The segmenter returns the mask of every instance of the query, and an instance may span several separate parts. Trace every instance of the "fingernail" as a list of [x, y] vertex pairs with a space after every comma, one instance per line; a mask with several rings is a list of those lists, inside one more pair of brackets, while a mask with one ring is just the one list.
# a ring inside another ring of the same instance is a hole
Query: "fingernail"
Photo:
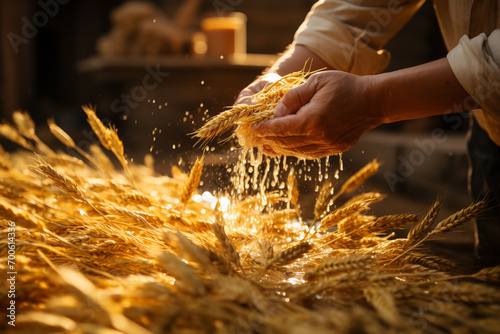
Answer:
[[280, 117], [286, 115], [288, 112], [287, 107], [283, 104], [281, 103], [275, 108], [274, 113], [275, 117]]

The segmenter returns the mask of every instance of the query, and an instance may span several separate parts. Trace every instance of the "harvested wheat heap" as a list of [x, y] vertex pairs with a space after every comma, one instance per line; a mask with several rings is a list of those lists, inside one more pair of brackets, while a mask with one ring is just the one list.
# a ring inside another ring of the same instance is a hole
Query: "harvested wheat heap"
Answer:
[[[484, 202], [477, 202], [447, 218], [439, 220], [440, 199], [421, 217], [411, 214], [376, 217], [368, 215], [369, 205], [384, 198], [380, 193], [358, 194], [342, 204], [338, 203], [339, 194], [350, 195], [379, 168], [374, 160], [334, 191], [328, 181], [321, 187], [313, 210], [315, 217], [312, 229], [301, 221], [298, 206], [297, 180], [292, 168], [288, 172], [288, 183], [280, 190], [267, 191], [264, 187], [269, 182], [259, 179], [258, 191], [227, 198], [198, 194], [197, 189], [203, 170], [203, 157], [197, 160], [188, 175], [173, 169], [173, 177], [157, 175], [150, 165], [129, 164], [123, 154], [123, 146], [114, 129], [105, 127], [91, 108], [85, 107], [88, 119], [103, 146], [92, 146], [90, 152], [80, 152], [80, 158], [53, 151], [41, 142], [28, 115], [18, 112], [14, 114], [14, 125], [1, 124], [0, 133], [28, 150], [0, 156], [1, 222], [0, 271], [8, 272], [8, 230], [10, 222], [15, 222], [16, 327], [8, 326], [5, 316], [0, 326], [16, 333], [361, 333], [488, 333], [497, 333], [500, 326], [500, 267], [487, 268], [473, 274], [461, 274], [450, 261], [419, 253], [417, 248], [429, 239], [453, 229], [482, 213]], [[71, 149], [80, 150], [71, 137], [51, 121], [51, 132]], [[407, 238], [392, 239], [384, 230], [410, 227]], [[0, 294], [4, 312], [8, 293], [7, 284], [2, 284]], [[116, 169], [102, 148], [112, 152], [122, 167]], [[273, 173], [267, 173], [260, 178], [273, 178]]]

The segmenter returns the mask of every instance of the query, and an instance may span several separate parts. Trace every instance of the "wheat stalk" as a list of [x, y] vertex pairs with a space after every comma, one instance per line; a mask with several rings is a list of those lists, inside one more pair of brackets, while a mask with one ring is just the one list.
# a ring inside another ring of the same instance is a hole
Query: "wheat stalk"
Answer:
[[268, 267], [268, 263], [271, 261], [274, 256], [274, 250], [272, 242], [268, 240], [264, 240], [259, 243], [259, 246], [261, 251], [260, 260], [261, 258], [261, 263], [266, 267]]
[[301, 221], [301, 216], [300, 209], [298, 201], [299, 199], [299, 195], [298, 182], [296, 177], [294, 168], [292, 167], [287, 177], [288, 201], [290, 203], [294, 206], [297, 218]]
[[433, 205], [424, 218], [418, 223], [412, 226], [407, 236], [408, 242], [410, 244], [417, 242], [429, 232], [436, 219], [440, 209], [442, 205], [442, 199], [438, 198]]
[[440, 271], [455, 271], [457, 268], [453, 263], [444, 259], [435, 256], [424, 254], [412, 253], [405, 256], [404, 258], [406, 261], [424, 266], [428, 268]]
[[331, 197], [332, 186], [330, 182], [329, 181], [325, 181], [322, 185], [319, 192], [315, 202], [314, 209], [314, 217], [315, 215], [314, 222], [318, 221], [325, 212], [329, 206], [331, 202]]
[[91, 126], [94, 132], [97, 136], [102, 145], [107, 149], [113, 152], [113, 153], [117, 158], [122, 166], [133, 186], [137, 188], [135, 181], [128, 167], [128, 162], [124, 155], [124, 149], [122, 141], [119, 138], [117, 134], [117, 129], [111, 125], [110, 128], [105, 127], [101, 120], [97, 116], [95, 110], [92, 106], [85, 106], [85, 104], [82, 108], [85, 112], [88, 118], [86, 119]]
[[93, 130], [99, 140], [104, 147], [109, 150], [112, 150], [111, 144], [108, 140], [107, 136], [108, 130], [97, 116], [94, 108], [90, 105], [85, 105], [81, 107], [87, 115], [87, 120], [89, 124]]
[[376, 259], [373, 254], [354, 254], [349, 256], [336, 258], [328, 259], [320, 263], [314, 270], [307, 273], [304, 278], [310, 280], [318, 276], [323, 276], [330, 275], [334, 273], [345, 271], [352, 271], [361, 269], [365, 269], [369, 266], [374, 263]]
[[49, 126], [50, 132], [62, 143], [68, 147], [73, 149], [77, 151], [81, 155], [84, 157], [96, 167], [98, 167], [98, 163], [86, 152], [82, 150], [66, 132], [55, 123], [54, 119], [49, 119], [47, 122]]
[[180, 202], [185, 206], [191, 198], [197, 188], [200, 181], [203, 169], [204, 159], [204, 154], [201, 158], [197, 158], [193, 166], [190, 171], [187, 179], [184, 185], [183, 191], [180, 198]]
[[110, 159], [108, 157], [98, 145], [94, 144], [90, 146], [90, 151], [92, 155], [93, 159], [100, 168], [105, 171], [109, 174], [109, 172], [114, 170], [114, 166]]
[[248, 115], [256, 105], [252, 106], [241, 104], [232, 107], [232, 108], [221, 113], [215, 116], [210, 119], [200, 128], [194, 133], [194, 137], [205, 138], [210, 139], [219, 135], [236, 125], [237, 122], [242, 118]]
[[355, 196], [347, 201], [348, 202], [344, 203], [344, 207], [345, 207], [357, 202], [363, 202], [368, 205], [382, 201], [382, 200], [387, 196], [377, 192], [367, 192]]
[[385, 289], [369, 288], [363, 290], [366, 300], [371, 303], [377, 312], [386, 322], [397, 328], [405, 327], [403, 326], [395, 301], [391, 294]]
[[494, 282], [500, 282], [500, 264], [499, 266], [491, 267], [484, 268], [471, 276], [477, 279], [485, 281]]
[[194, 137], [199, 137], [200, 139], [197, 143], [204, 139], [209, 140], [223, 133], [233, 126], [237, 125], [236, 134], [243, 147], [248, 142], [247, 137], [249, 134], [248, 128], [252, 125], [274, 117], [274, 110], [288, 90], [305, 82], [307, 77], [316, 72], [306, 71], [308, 64], [307, 61], [302, 70], [285, 75], [278, 80], [269, 84], [260, 91], [252, 96], [253, 105], [237, 105], [211, 118], [200, 128], [194, 132]]
[[197, 263], [206, 268], [210, 268], [211, 262], [207, 254], [203, 248], [199, 246], [194, 243], [182, 233], [178, 230], [176, 233], [170, 232], [164, 232], [163, 238], [168, 241], [173, 241], [178, 249], [180, 250], [181, 254], [187, 257], [191, 260]]
[[486, 202], [482, 201], [479, 201], [457, 212], [446, 219], [442, 221], [429, 233], [430, 235], [441, 234], [451, 230], [471, 220], [476, 218], [483, 213], [486, 208]]
[[141, 205], [147, 206], [151, 206], [152, 204], [151, 198], [137, 191], [132, 191], [134, 192], [129, 192], [121, 194], [121, 196], [124, 202], [132, 202]]
[[[217, 219], [217, 220], [212, 226], [213, 231], [222, 248], [230, 261], [240, 267], [241, 267], [240, 257], [234, 245], [227, 235], [225, 231], [224, 227], [222, 223], [222, 217]], [[220, 216], [220, 213], [215, 215]]]
[[366, 180], [377, 172], [380, 166], [380, 164], [375, 158], [352, 176], [343, 184], [341, 188], [340, 193], [345, 193], [353, 191], [366, 182]]
[[361, 212], [367, 208], [366, 202], [362, 201], [358, 201], [351, 204], [347, 206], [342, 207], [333, 211], [322, 219], [320, 229], [327, 229], [332, 227], [336, 225], [344, 219]]
[[34, 168], [34, 170], [50, 179], [52, 183], [74, 199], [81, 201], [87, 204], [104, 217], [105, 217], [93, 204], [89, 202], [84, 193], [75, 181], [69, 177], [61, 173], [55, 169], [50, 165], [44, 161], [39, 158], [38, 163]]
[[12, 117], [15, 124], [17, 128], [18, 133], [23, 136], [36, 142], [36, 144], [39, 151], [49, 155], [54, 154], [53, 150], [49, 148], [46, 144], [42, 142], [36, 134], [35, 124], [28, 112], [23, 112], [18, 110], [13, 112]]
[[375, 221], [365, 226], [370, 232], [378, 232], [385, 231], [391, 229], [397, 229], [402, 228], [417, 221], [418, 217], [416, 214], [400, 214], [396, 215], [388, 215], [377, 218]]
[[304, 241], [285, 249], [277, 253], [271, 260], [267, 262], [265, 269], [267, 270], [269, 268], [273, 265], [284, 265], [294, 261], [304, 256], [308, 252], [312, 249], [312, 247], [309, 242], [304, 242]]
[[36, 151], [36, 148], [32, 145], [14, 129], [11, 125], [7, 124], [0, 124], [0, 135], [21, 146], [26, 149], [30, 151]]
[[426, 235], [406, 249], [394, 259], [390, 261], [387, 265], [389, 265], [407, 253], [420, 245], [426, 240], [433, 235], [441, 234], [449, 231], [455, 228], [472, 219], [476, 218], [483, 213], [486, 207], [486, 202], [482, 201], [478, 201], [461, 210], [442, 221], [433, 229]]
[[176, 278], [175, 285], [180, 289], [190, 294], [195, 295], [205, 295], [205, 289], [202, 284], [199, 278], [194, 274], [189, 265], [185, 263], [174, 254], [170, 253], [163, 253], [158, 256], [158, 260], [162, 265], [170, 274]]

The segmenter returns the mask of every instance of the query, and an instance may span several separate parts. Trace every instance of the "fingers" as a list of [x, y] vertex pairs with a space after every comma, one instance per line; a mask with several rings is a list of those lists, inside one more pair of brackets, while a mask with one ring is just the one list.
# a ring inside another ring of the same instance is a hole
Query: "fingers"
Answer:
[[254, 94], [247, 89], [243, 89], [245, 90], [242, 90], [235, 101], [233, 105], [237, 105], [241, 104], [252, 105], [253, 103], [251, 97]]
[[285, 94], [280, 103], [274, 110], [274, 115], [277, 117], [281, 117], [287, 115], [296, 113], [300, 108], [310, 101], [316, 92], [316, 85], [307, 81], [307, 82], [291, 89]]
[[262, 152], [267, 155], [271, 157], [277, 156], [278, 155], [270, 146], [266, 145], [265, 144], [262, 148]]
[[341, 153], [341, 150], [330, 149], [326, 149], [320, 145], [314, 144], [312, 145], [306, 145], [299, 147], [292, 148], [286, 147], [271, 147], [265, 144], [262, 148], [262, 152], [272, 157], [277, 155], [292, 156], [299, 158], [312, 159], [318, 159], [324, 157]]
[[251, 127], [254, 136], [256, 140], [261, 137], [279, 137], [302, 136], [306, 136], [311, 135], [304, 131], [304, 115], [292, 114], [284, 117], [274, 118], [268, 121], [263, 122]]
[[291, 149], [302, 147], [306, 145], [320, 144], [314, 137], [308, 136], [292, 136], [282, 137], [269, 136], [265, 137], [261, 137], [253, 142], [258, 144], [267, 143], [272, 143], [272, 147], [285, 147]]
[[233, 105], [243, 104], [252, 105], [253, 103], [251, 97], [259, 92], [270, 83], [280, 80], [281, 76], [275, 73], [267, 73], [256, 80], [249, 85], [241, 91]]

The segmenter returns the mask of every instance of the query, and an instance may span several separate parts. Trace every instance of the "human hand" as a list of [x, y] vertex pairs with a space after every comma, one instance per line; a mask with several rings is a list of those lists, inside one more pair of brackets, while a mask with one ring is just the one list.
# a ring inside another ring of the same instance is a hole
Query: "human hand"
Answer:
[[355, 144], [363, 133], [381, 124], [383, 119], [380, 114], [378, 98], [373, 93], [371, 77], [367, 76], [359, 76], [339, 71], [323, 71], [312, 75], [307, 82], [288, 91], [274, 111], [275, 118], [258, 124], [252, 127], [252, 139], [251, 146], [257, 147], [269, 156], [285, 155], [311, 159], [337, 154], [346, 151]]
[[255, 94], [261, 91], [265, 86], [278, 80], [282, 77], [275, 73], [268, 73], [261, 76], [241, 91], [233, 105], [243, 104], [252, 105], [253, 103], [251, 97]]

